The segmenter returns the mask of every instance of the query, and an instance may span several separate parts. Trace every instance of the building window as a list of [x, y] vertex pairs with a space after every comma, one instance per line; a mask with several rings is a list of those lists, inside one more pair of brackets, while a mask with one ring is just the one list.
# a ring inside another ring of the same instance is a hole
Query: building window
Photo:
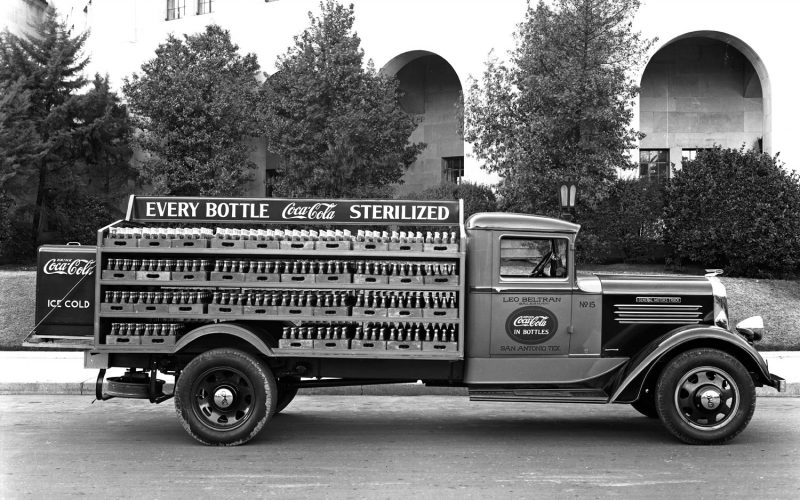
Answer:
[[459, 156], [457, 157], [448, 157], [442, 158], [442, 181], [452, 183], [460, 183], [461, 178], [464, 176], [464, 156]]
[[559, 238], [527, 238], [503, 237], [500, 241], [500, 277], [505, 278], [567, 278], [567, 258], [568, 240]]
[[197, 15], [207, 14], [213, 12], [213, 0], [197, 0]]
[[185, 0], [167, 0], [167, 11], [166, 20], [173, 20], [182, 18], [186, 16], [185, 9]]
[[704, 151], [710, 148], [687, 148], [682, 150], [682, 161], [694, 161], [696, 158], [698, 152]]
[[652, 180], [667, 179], [669, 176], [669, 149], [642, 149], [640, 152], [639, 166], [640, 170], [640, 178], [644, 178]]

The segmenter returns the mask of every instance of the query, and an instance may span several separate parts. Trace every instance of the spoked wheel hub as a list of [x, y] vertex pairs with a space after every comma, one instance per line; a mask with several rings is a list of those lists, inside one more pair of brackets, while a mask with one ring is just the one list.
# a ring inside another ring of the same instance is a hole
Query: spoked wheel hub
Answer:
[[676, 387], [674, 401], [680, 416], [687, 424], [699, 430], [713, 430], [724, 426], [736, 413], [739, 407], [740, 399], [739, 390], [733, 378], [726, 372], [717, 367], [703, 366], [691, 370], [682, 377]]
[[216, 407], [222, 410], [226, 410], [232, 406], [234, 402], [234, 389], [224, 386], [219, 388], [215, 391], [213, 400]]
[[249, 377], [239, 370], [229, 367], [216, 367], [208, 370], [196, 379], [192, 392], [194, 401], [193, 408], [195, 415], [209, 426], [219, 430], [231, 430], [242, 424], [254, 410], [255, 393], [252, 382]]

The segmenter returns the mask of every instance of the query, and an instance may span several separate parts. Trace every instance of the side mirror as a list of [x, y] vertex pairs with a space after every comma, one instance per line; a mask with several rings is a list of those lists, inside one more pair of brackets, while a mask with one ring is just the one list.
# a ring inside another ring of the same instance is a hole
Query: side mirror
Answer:
[[753, 316], [739, 322], [735, 328], [738, 333], [746, 337], [750, 342], [759, 341], [763, 337], [764, 325], [763, 318], [760, 316]]

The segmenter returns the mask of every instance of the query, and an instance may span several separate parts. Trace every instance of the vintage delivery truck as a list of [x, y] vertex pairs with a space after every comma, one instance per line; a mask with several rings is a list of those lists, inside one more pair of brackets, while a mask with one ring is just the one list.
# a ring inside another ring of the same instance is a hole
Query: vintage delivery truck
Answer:
[[[580, 225], [552, 218], [504, 213], [479, 213], [464, 221], [461, 202], [422, 201], [131, 197], [125, 219], [98, 230], [97, 246], [47, 246], [40, 248], [35, 328], [27, 345], [83, 347], [86, 368], [98, 368], [97, 399], [140, 398], [159, 403], [173, 397], [179, 420], [190, 435], [204, 444], [235, 445], [249, 441], [305, 387], [421, 382], [427, 385], [465, 387], [474, 401], [606, 403], [630, 404], [647, 417], [660, 418], [668, 431], [687, 444], [722, 444], [744, 430], [754, 412], [757, 385], [785, 390], [785, 380], [771, 373], [754, 346], [764, 333], [761, 317], [748, 318], [735, 327], [729, 325], [726, 292], [717, 277], [577, 275], [574, 250]], [[175, 376], [174, 390], [166, 394], [159, 373]], [[107, 368], [126, 368], [123, 376], [105, 378]]]

